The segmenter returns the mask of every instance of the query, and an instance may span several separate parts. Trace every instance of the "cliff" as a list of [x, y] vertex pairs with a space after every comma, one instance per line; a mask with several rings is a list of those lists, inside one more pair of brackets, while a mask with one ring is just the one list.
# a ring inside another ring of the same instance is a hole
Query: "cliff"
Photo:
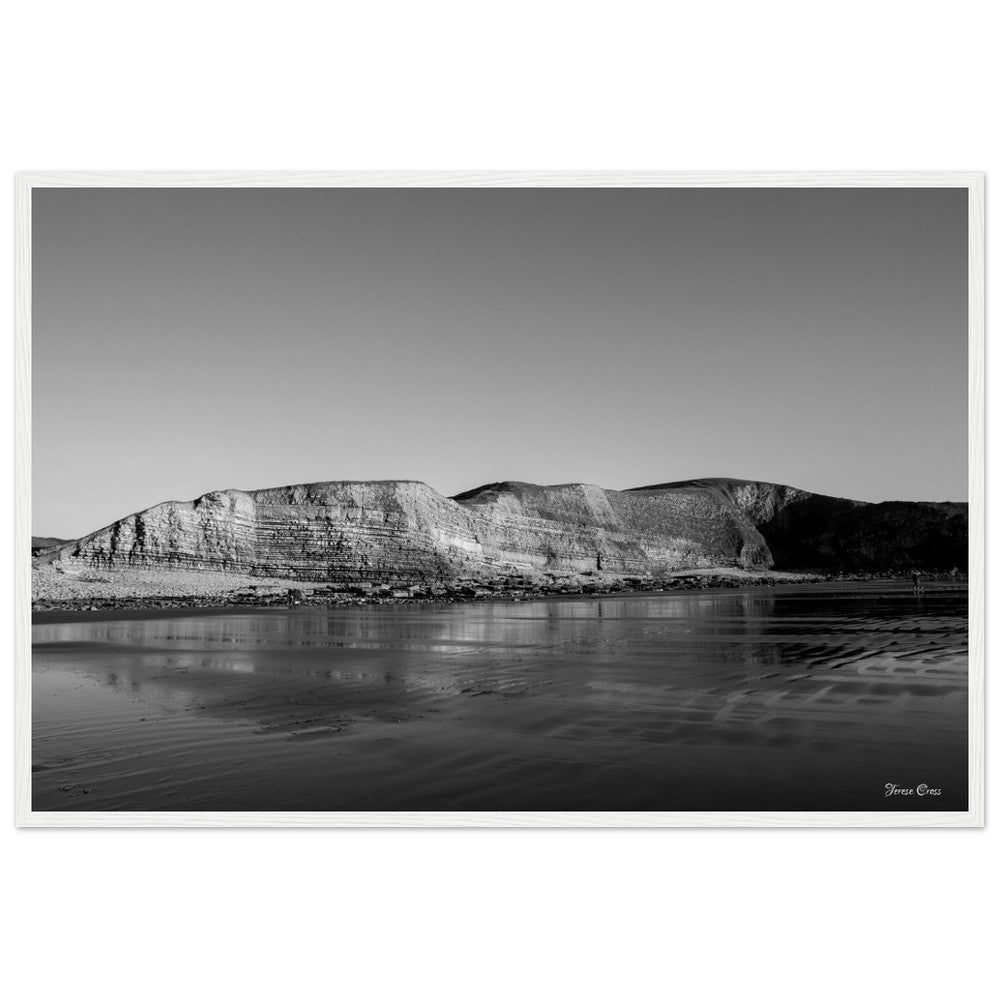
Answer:
[[800, 567], [854, 571], [875, 568], [893, 571], [905, 571], [911, 568], [966, 569], [968, 557], [968, 505], [963, 503], [888, 502], [873, 504], [814, 495], [786, 507], [759, 527], [771, 550], [776, 568]]
[[731, 503], [755, 525], [769, 550], [773, 568], [848, 571], [904, 571], [917, 568], [948, 570], [952, 568], [966, 569], [968, 560], [968, 503], [949, 502], [914, 502], [892, 501], [874, 503], [824, 496], [776, 484], [728, 479], [708, 479], [641, 488], [640, 493], [693, 487]]
[[321, 581], [417, 581], [523, 573], [597, 570], [622, 575], [640, 575], [700, 567], [873, 569], [966, 566], [967, 506], [962, 504], [902, 503], [871, 504], [820, 496], [783, 485], [712, 478], [615, 491], [584, 484], [542, 486], [517, 482], [494, 483], [448, 499], [419, 481], [324, 482], [253, 491], [221, 490], [188, 502], [167, 502], [129, 516], [83, 538], [40, 553], [39, 561], [102, 567], [154, 567], [234, 572], [266, 577]]
[[631, 574], [695, 567], [724, 566], [765, 567], [771, 564], [767, 548], [753, 524], [731, 503], [723, 503], [703, 490], [682, 488], [648, 495], [608, 490], [585, 484], [542, 486], [517, 482], [496, 483], [456, 496], [453, 500], [478, 519], [490, 557], [505, 562], [542, 569], [595, 570]]

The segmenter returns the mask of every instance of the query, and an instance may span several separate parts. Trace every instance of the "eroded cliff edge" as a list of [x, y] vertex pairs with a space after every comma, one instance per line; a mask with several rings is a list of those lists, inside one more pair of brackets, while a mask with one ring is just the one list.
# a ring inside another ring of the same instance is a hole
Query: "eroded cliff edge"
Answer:
[[616, 491], [585, 484], [545, 486], [516, 482], [494, 483], [447, 499], [420, 481], [331, 481], [251, 491], [220, 490], [187, 502], [167, 502], [129, 516], [87, 536], [41, 553], [43, 561], [101, 568], [138, 567], [217, 571], [309, 581], [427, 581], [523, 572], [587, 572], [638, 575], [711, 567], [877, 570], [965, 567], [967, 562], [967, 505], [954, 503], [868, 503], [821, 496], [778, 484], [709, 478]]

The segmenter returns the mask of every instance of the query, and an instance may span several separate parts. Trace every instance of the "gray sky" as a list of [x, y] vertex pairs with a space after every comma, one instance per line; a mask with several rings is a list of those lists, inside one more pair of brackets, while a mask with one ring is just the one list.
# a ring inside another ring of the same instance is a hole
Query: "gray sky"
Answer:
[[448, 495], [491, 481], [589, 482], [612, 488], [718, 475], [767, 480], [854, 499], [967, 499], [967, 333], [966, 195], [964, 190], [358, 189], [49, 189], [33, 195], [33, 533], [76, 537], [155, 503], [229, 487], [247, 489], [329, 479], [420, 479]]

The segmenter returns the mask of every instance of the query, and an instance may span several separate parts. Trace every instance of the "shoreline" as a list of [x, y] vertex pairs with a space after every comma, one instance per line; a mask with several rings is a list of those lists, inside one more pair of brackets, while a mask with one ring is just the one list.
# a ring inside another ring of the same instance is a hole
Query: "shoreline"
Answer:
[[[884, 573], [826, 574], [786, 571], [752, 571], [731, 569], [686, 570], [651, 578], [591, 579], [585, 573], [546, 581], [505, 578], [497, 581], [463, 580], [414, 585], [318, 584], [293, 581], [248, 586], [218, 593], [89, 595], [61, 598], [52, 597], [32, 599], [32, 620], [51, 621], [66, 615], [88, 617], [120, 611], [185, 612], [204, 613], [239, 610], [252, 611], [297, 607], [349, 608], [389, 605], [438, 605], [499, 602], [516, 603], [559, 598], [576, 599], [699, 591], [715, 591], [842, 583], [910, 583], [910, 574]], [[948, 573], [921, 573], [922, 583], [967, 583], [965, 573], [955, 577]]]

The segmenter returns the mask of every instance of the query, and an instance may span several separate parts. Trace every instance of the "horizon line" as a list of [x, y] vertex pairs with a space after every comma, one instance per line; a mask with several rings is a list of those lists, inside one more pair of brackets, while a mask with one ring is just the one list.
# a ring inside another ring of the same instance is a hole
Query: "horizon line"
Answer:
[[[31, 538], [60, 538], [67, 542], [81, 539], [108, 529], [120, 521], [166, 504], [193, 504], [207, 496], [217, 493], [240, 493], [246, 495], [274, 490], [337, 484], [374, 484], [407, 483], [424, 486], [444, 499], [459, 503], [459, 499], [493, 487], [512, 485], [530, 486], [542, 489], [554, 489], [579, 486], [589, 486], [608, 492], [623, 493], [677, 487], [702, 483], [734, 483], [764, 485], [796, 490], [809, 495], [849, 500], [854, 498], [818, 492], [800, 487], [768, 480], [729, 476], [702, 476], [632, 487], [616, 488], [580, 480], [557, 483], [538, 483], [527, 480], [503, 479], [485, 483], [448, 495], [423, 480], [406, 478], [362, 479], [329, 479], [302, 481], [248, 489], [233, 487], [210, 489], [188, 500], [166, 499], [122, 515], [100, 527], [69, 537], [31, 530]], [[881, 500], [853, 500], [857, 503], [873, 505], [884, 503], [943, 503], [970, 504], [968, 498], [960, 500], [948, 499], [939, 500], [886, 498]]]

